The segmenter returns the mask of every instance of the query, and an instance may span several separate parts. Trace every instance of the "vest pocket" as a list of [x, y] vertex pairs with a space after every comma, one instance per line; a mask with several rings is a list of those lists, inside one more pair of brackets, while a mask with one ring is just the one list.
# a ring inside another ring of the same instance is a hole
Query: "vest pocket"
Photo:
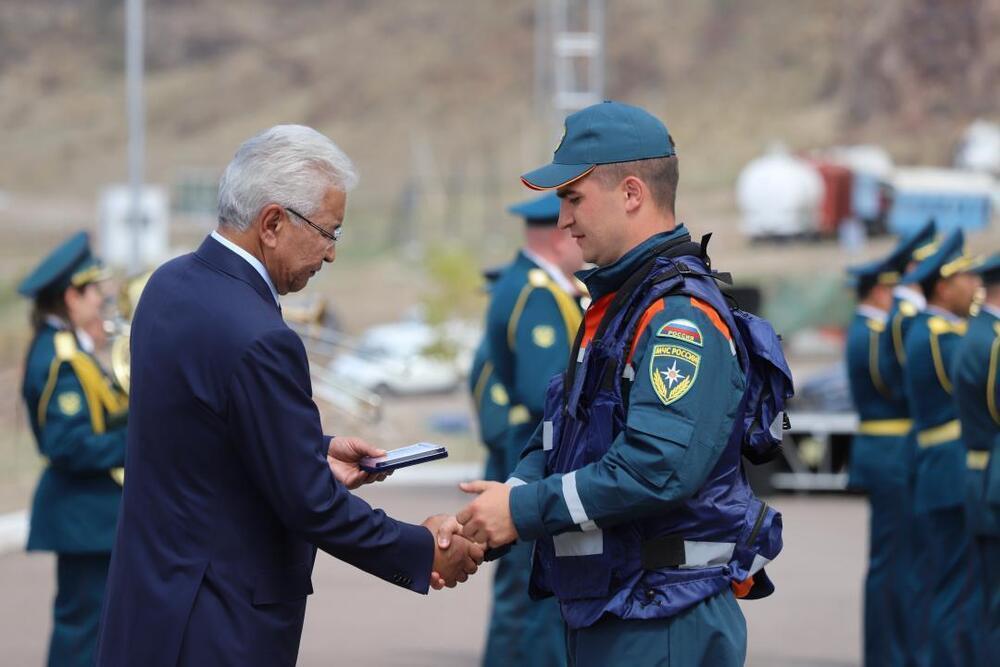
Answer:
[[630, 446], [621, 450], [621, 457], [631, 471], [657, 489], [662, 489], [675, 471], [682, 469], [684, 458], [693, 435], [694, 426], [693, 422], [677, 414], [671, 414], [656, 406], [638, 404], [631, 407], [626, 430]]
[[[551, 578], [552, 590], [561, 601], [587, 598], [597, 598], [606, 596], [610, 591], [611, 572], [608, 557], [602, 553], [601, 554], [574, 556], [556, 556]], [[603, 550], [603, 535], [601, 538]]]

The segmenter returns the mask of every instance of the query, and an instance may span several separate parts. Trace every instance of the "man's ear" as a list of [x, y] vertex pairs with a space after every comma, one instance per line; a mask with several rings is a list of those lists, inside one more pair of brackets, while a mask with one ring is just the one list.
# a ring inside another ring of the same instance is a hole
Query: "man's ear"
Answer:
[[282, 207], [276, 204], [269, 204], [262, 209], [259, 216], [258, 232], [262, 245], [270, 249], [276, 248], [277, 243], [277, 237], [283, 227], [288, 224], [287, 216]]
[[628, 176], [622, 181], [621, 186], [625, 199], [625, 209], [626, 213], [633, 213], [639, 209], [644, 202], [648, 194], [645, 184], [638, 178], [634, 176]]

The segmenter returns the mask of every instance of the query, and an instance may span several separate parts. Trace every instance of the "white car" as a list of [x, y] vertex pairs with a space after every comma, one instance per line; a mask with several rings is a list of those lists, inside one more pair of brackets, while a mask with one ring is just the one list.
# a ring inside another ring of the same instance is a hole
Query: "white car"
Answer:
[[[454, 391], [463, 380], [461, 364], [466, 354], [461, 341], [455, 341], [431, 326], [418, 321], [410, 321], [377, 326], [364, 333], [356, 350], [342, 353], [330, 363], [330, 370], [341, 381], [381, 394], [414, 394]], [[459, 361], [428, 353], [429, 349], [443, 340], [456, 345], [456, 357]]]

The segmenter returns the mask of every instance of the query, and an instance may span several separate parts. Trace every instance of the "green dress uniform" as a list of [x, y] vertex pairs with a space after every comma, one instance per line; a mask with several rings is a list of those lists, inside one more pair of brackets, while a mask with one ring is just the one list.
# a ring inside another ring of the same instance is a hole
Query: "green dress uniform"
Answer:
[[[487, 315], [484, 345], [488, 348], [496, 381], [503, 389], [489, 389], [490, 399], [507, 400], [507, 422], [502, 447], [489, 459], [497, 480], [505, 481], [517, 464], [520, 454], [542, 417], [546, 387], [550, 378], [565, 369], [570, 347], [582, 317], [580, 305], [556, 269], [526, 250], [521, 250], [495, 283]], [[525, 665], [543, 667], [566, 664], [565, 631], [558, 605], [554, 600], [532, 601], [528, 594], [531, 563], [532, 542], [516, 544], [497, 564], [493, 593], [494, 601], [483, 664], [487, 666]], [[511, 212], [524, 218], [528, 224], [553, 225], [558, 216], [559, 198], [549, 194], [510, 208]]]
[[[912, 485], [915, 439], [903, 385], [903, 339], [913, 317], [926, 306], [922, 295], [906, 286], [896, 285], [889, 314], [866, 305], [860, 306], [848, 330], [846, 357], [851, 395], [860, 420], [858, 432], [852, 440], [849, 486], [866, 491], [870, 506], [868, 569], [864, 587], [864, 665], [917, 665], [921, 640], [912, 632], [925, 615], [914, 604], [920, 580], [915, 571], [916, 556], [912, 525]], [[917, 233], [901, 241], [886, 258], [848, 269], [861, 293], [874, 284], [895, 285], [911, 260], [926, 258], [933, 251], [934, 223], [930, 222]]]
[[[980, 570], [978, 575], [983, 591], [985, 604], [979, 611], [978, 625], [982, 630], [981, 665], [1000, 665], [1000, 462], [1000, 381], [1000, 307], [986, 304], [969, 323], [967, 334], [959, 345], [953, 369], [955, 397], [960, 420], [963, 440], [966, 446], [967, 503], [968, 521]], [[996, 255], [979, 270], [987, 284], [1000, 283], [1000, 255]]]
[[[964, 503], [966, 456], [953, 395], [954, 387], [949, 371], [966, 327], [964, 320], [932, 304], [914, 318], [905, 340], [905, 384], [917, 442], [914, 496], [915, 528], [926, 551], [923, 576], [928, 603], [929, 665], [973, 665], [978, 633], [977, 619], [980, 597]], [[909, 283], [922, 283], [935, 275], [947, 277], [970, 264], [962, 255], [962, 236], [959, 230], [943, 241], [939, 249], [903, 279]]]
[[[92, 665], [97, 631], [122, 489], [127, 399], [107, 377], [96, 360], [82, 349], [77, 336], [59, 318], [49, 317], [33, 338], [26, 359], [22, 393], [36, 443], [47, 464], [36, 489], [31, 509], [28, 551], [54, 551], [57, 555], [57, 593], [54, 605], [54, 621], [47, 664], [51, 666]], [[50, 255], [18, 289], [23, 295], [36, 298], [50, 290], [60, 294], [71, 284], [79, 287], [103, 277], [99, 264], [91, 257], [86, 235], [77, 235]]]

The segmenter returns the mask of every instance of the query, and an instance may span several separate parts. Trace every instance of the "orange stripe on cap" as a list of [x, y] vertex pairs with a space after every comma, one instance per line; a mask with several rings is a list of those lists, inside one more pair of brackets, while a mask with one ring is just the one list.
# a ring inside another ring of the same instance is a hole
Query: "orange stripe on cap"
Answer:
[[722, 320], [716, 311], [709, 305], [693, 297], [690, 300], [692, 306], [702, 311], [719, 331], [724, 335], [727, 340], [732, 340], [730, 332], [727, 326]]
[[661, 298], [649, 306], [640, 320], [638, 326], [635, 330], [637, 334], [632, 342], [630, 350], [625, 363], [631, 363], [633, 357], [641, 335], [654, 317], [664, 309], [664, 302]]
[[544, 187], [538, 186], [528, 181], [521, 177], [521, 180], [524, 185], [530, 189], [538, 191], [544, 191], [557, 189], [565, 187], [583, 178], [591, 173], [595, 169], [597, 165], [593, 165], [582, 173], [562, 183], [548, 187]]

